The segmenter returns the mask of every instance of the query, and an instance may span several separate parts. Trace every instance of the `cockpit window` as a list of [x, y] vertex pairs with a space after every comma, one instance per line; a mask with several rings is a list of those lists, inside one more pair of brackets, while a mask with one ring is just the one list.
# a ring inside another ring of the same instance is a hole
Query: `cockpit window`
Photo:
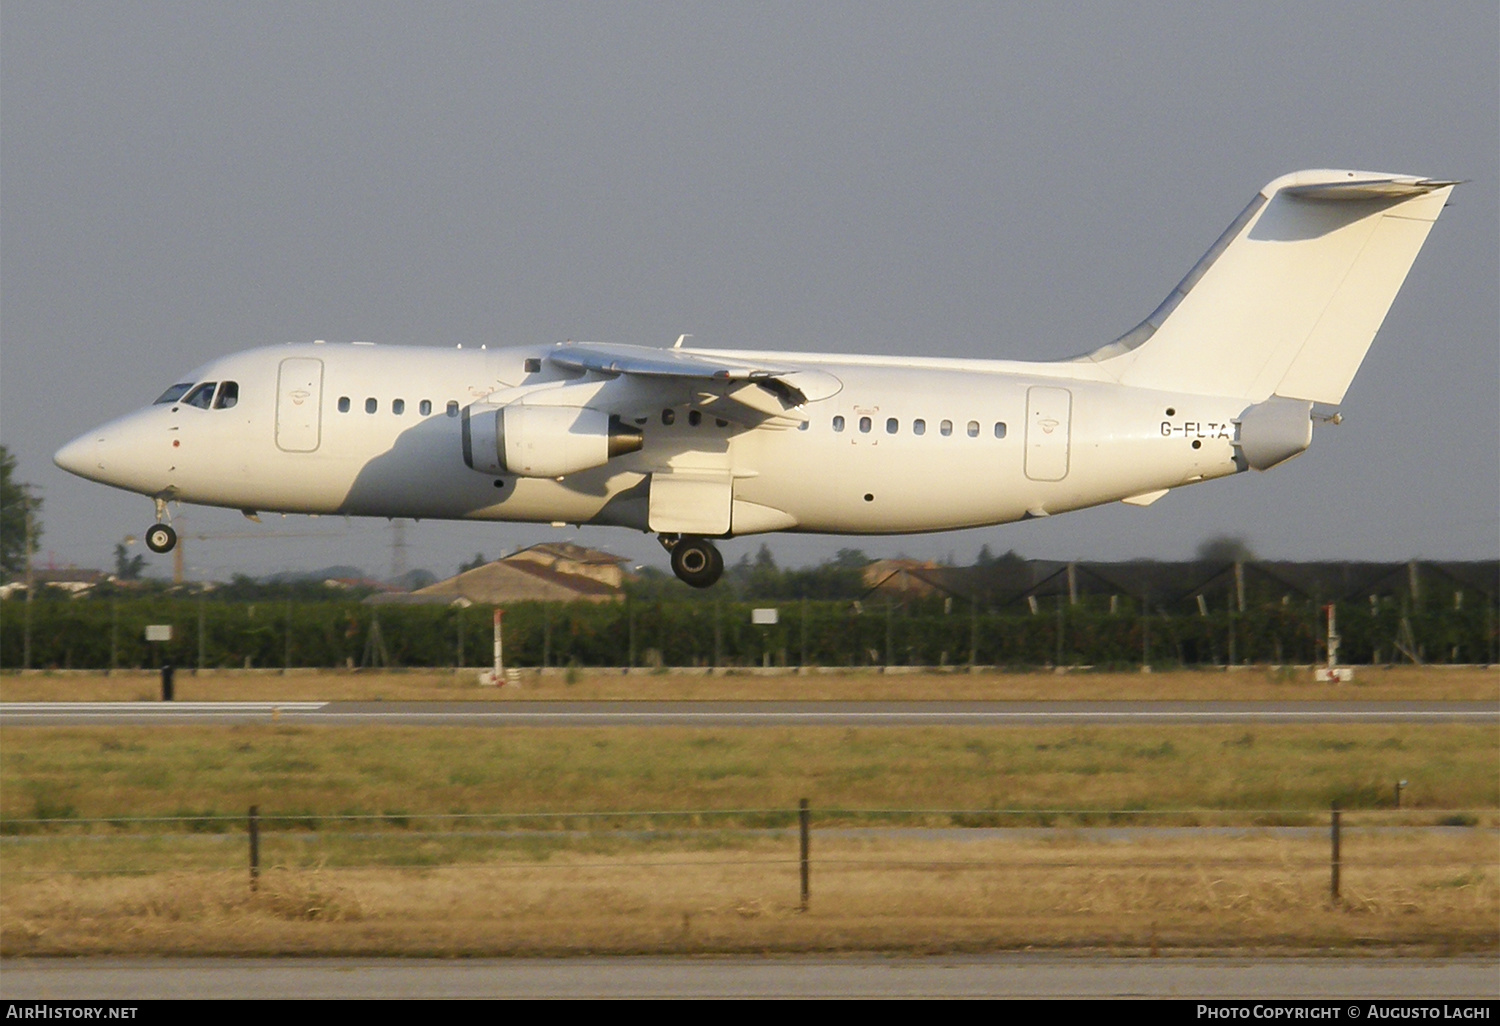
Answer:
[[210, 407], [217, 382], [205, 382], [193, 389], [183, 400], [183, 404], [205, 409]]
[[233, 381], [224, 381], [220, 387], [214, 405], [214, 409], [226, 409], [234, 407], [238, 401], [238, 383]]
[[187, 382], [171, 385], [153, 404], [167, 404], [175, 402], [181, 398], [192, 386], [193, 382]]

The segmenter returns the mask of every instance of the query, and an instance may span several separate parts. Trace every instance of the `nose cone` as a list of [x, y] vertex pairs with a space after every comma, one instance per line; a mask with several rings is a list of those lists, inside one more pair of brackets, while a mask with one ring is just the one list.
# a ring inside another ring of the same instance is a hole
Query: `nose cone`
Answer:
[[54, 454], [54, 463], [61, 468], [76, 475], [93, 480], [99, 480], [103, 466], [99, 452], [99, 439], [96, 431], [76, 438]]

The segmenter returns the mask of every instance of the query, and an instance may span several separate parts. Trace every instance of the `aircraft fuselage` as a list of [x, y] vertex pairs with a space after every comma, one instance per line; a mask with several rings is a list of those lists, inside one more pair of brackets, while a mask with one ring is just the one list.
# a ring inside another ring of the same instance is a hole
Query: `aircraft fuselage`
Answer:
[[[544, 361], [550, 347], [444, 350], [412, 347], [306, 344], [259, 349], [217, 360], [186, 376], [193, 384], [235, 382], [238, 399], [229, 409], [161, 402], [101, 426], [59, 453], [59, 464], [94, 480], [169, 500], [268, 512], [615, 525], [650, 531], [649, 494], [653, 475], [696, 471], [723, 472], [730, 485], [730, 535], [780, 530], [833, 533], [909, 533], [998, 524], [1133, 497], [1245, 469], [1234, 444], [1244, 399], [1164, 394], [1076, 376], [1080, 365], [926, 360], [918, 362], [801, 354], [719, 353], [818, 369], [839, 379], [838, 394], [805, 405], [806, 422], [749, 426], [717, 415], [714, 403], [653, 401], [627, 378], [592, 381], [547, 370], [526, 373], [527, 360]], [[643, 435], [641, 449], [558, 479], [476, 471], [464, 463], [464, 408], [497, 395], [548, 387], [589, 388], [588, 406], [617, 411]]]

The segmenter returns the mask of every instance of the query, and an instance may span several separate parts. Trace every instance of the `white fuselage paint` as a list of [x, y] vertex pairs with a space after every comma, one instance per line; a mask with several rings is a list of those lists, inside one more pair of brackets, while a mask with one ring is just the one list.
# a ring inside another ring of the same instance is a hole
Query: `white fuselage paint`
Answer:
[[[832, 396], [805, 404], [806, 428], [784, 420], [749, 428], [686, 389], [598, 375], [568, 376], [545, 361], [549, 347], [478, 350], [299, 343], [250, 351], [211, 362], [193, 373], [191, 381], [237, 381], [239, 401], [228, 410], [159, 403], [118, 419], [76, 440], [57, 455], [59, 464], [91, 479], [155, 497], [248, 510], [313, 514], [606, 524], [647, 530], [651, 474], [681, 471], [727, 471], [733, 483], [731, 534], [784, 530], [833, 533], [898, 533], [946, 530], [1002, 523], [1125, 499], [1244, 469], [1233, 442], [1245, 398], [1176, 394], [1121, 386], [1088, 362], [1041, 363], [696, 351], [705, 355], [759, 359], [832, 374], [843, 386]], [[556, 480], [477, 473], [464, 464], [459, 409], [479, 401], [509, 402], [549, 383], [588, 396], [588, 405], [615, 414], [644, 433], [641, 449]], [[543, 361], [541, 373], [526, 373], [527, 359]]]

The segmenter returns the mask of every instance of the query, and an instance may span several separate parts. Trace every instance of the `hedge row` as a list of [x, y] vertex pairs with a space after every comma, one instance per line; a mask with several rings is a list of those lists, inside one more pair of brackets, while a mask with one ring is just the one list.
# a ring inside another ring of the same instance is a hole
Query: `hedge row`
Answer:
[[[638, 600], [614, 605], [521, 603], [505, 610], [505, 650], [507, 665], [595, 666], [812, 664], [819, 665], [1099, 665], [1221, 665], [1227, 662], [1310, 663], [1324, 660], [1325, 613], [1312, 603], [1267, 605], [1238, 614], [1110, 611], [1093, 604], [999, 611], [821, 601], [781, 603], [776, 626], [752, 626], [748, 602]], [[490, 608], [370, 607], [352, 601], [242, 602], [156, 596], [75, 600], [38, 598], [28, 612], [20, 599], [0, 603], [0, 668], [17, 669], [23, 662], [27, 619], [31, 638], [30, 666], [40, 668], [145, 667], [167, 658], [179, 665], [230, 668], [376, 666], [439, 667], [487, 665], [492, 651]], [[1342, 663], [1405, 662], [1409, 653], [1436, 664], [1497, 662], [1496, 611], [1483, 607], [1406, 610], [1389, 601], [1376, 607], [1355, 603], [1338, 610]], [[147, 624], [172, 624], [174, 641], [154, 646], [143, 639]]]

